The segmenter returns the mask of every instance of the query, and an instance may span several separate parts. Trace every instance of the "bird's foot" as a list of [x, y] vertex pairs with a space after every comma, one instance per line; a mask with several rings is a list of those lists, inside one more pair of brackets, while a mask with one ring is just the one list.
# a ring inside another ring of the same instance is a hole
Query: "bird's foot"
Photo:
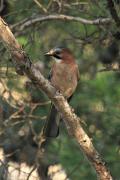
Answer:
[[62, 96], [62, 92], [61, 94], [60, 90], [56, 90], [55, 96]]

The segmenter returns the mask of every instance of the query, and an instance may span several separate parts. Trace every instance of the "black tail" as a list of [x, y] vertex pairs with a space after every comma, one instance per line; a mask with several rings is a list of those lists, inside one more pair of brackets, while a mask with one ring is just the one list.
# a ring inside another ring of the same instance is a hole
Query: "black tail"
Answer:
[[43, 131], [44, 136], [47, 137], [57, 137], [59, 134], [59, 130], [60, 116], [56, 109], [54, 105], [52, 103], [51, 107], [50, 112], [46, 121]]

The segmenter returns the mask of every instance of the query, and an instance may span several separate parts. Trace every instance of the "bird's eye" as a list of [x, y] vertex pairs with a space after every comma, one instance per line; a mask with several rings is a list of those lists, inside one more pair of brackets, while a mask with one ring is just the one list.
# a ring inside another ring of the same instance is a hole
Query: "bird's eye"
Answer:
[[55, 53], [56, 55], [60, 55], [60, 51], [56, 51]]
[[60, 60], [62, 58], [61, 55], [62, 57], [61, 50], [60, 48], [56, 48], [55, 50], [54, 48], [54, 54], [53, 55], [56, 59]]

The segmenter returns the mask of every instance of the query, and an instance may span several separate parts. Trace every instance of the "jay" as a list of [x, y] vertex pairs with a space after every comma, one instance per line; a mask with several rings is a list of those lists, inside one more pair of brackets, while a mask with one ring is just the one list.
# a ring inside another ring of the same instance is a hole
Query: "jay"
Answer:
[[[47, 53], [45, 55], [53, 57], [55, 61], [52, 67], [50, 75], [50, 78], [49, 78], [52, 85], [69, 101], [75, 90], [77, 86], [79, 78], [79, 71], [78, 66], [75, 61], [74, 57], [70, 50], [66, 48], [55, 48], [53, 49], [52, 49]], [[43, 133], [45, 137], [57, 137], [59, 133], [59, 131], [60, 115], [54, 105], [52, 103], [49, 115], [45, 123], [45, 125], [43, 129]]]

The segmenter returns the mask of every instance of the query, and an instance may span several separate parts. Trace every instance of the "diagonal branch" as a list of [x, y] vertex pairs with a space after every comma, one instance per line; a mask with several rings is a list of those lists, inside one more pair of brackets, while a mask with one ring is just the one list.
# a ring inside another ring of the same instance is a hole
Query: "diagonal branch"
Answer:
[[72, 134], [80, 146], [82, 150], [95, 170], [100, 180], [112, 180], [112, 177], [106, 166], [105, 162], [102, 160], [99, 154], [94, 147], [91, 140], [85, 132], [80, 123], [80, 120], [75, 113], [74, 114], [71, 108], [65, 99], [61, 94], [57, 93], [55, 88], [51, 85], [49, 81], [45, 79], [35, 66], [31, 63], [29, 59], [23, 51], [12, 33], [7, 25], [3, 20], [4, 19], [0, 18], [0, 37], [3, 42], [5, 45], [9, 50], [12, 56], [14, 61], [20, 66], [21, 65], [24, 74], [40, 89], [49, 97], [56, 107], [61, 114], [63, 119], [70, 134]]

